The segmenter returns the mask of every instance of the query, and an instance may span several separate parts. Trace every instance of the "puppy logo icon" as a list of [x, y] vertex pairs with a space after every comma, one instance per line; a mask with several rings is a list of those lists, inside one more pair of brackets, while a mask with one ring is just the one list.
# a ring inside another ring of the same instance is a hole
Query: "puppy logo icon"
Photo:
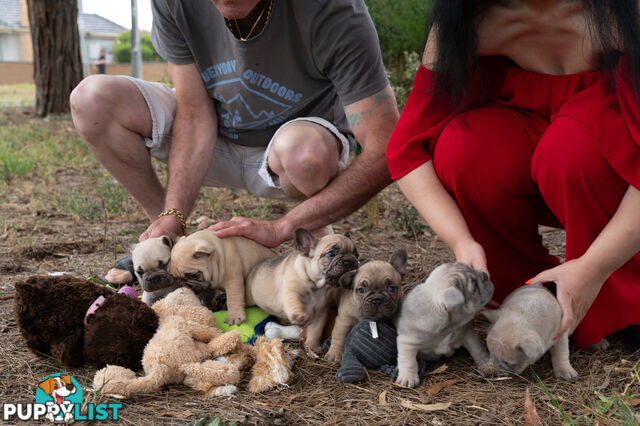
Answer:
[[83, 395], [81, 386], [75, 378], [68, 374], [56, 373], [45, 377], [36, 387], [35, 403], [13, 402], [2, 402], [2, 416], [1, 421], [10, 422], [17, 420], [24, 421], [34, 421], [45, 420], [51, 423], [62, 423], [67, 424], [77, 421], [93, 421], [118, 420], [122, 403], [83, 403]]
[[59, 373], [48, 376], [38, 384], [36, 391], [36, 403], [41, 404], [45, 404], [47, 408], [45, 418], [51, 422], [62, 423], [69, 423], [75, 421], [73, 412], [75, 404], [81, 404], [83, 399], [81, 386], [72, 376]]

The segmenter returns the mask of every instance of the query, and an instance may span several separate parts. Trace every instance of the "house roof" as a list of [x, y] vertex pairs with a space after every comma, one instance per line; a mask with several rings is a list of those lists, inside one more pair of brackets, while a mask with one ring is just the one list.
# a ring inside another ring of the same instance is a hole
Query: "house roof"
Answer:
[[112, 34], [118, 34], [128, 29], [121, 26], [97, 14], [91, 14], [83, 13], [79, 15], [78, 26], [80, 31], [87, 31], [91, 33]]
[[[91, 33], [110, 34], [118, 34], [127, 29], [99, 15], [95, 14], [82, 13], [79, 17], [78, 22], [79, 31], [87, 31]], [[20, 28], [20, 0], [0, 0], [0, 27]]]

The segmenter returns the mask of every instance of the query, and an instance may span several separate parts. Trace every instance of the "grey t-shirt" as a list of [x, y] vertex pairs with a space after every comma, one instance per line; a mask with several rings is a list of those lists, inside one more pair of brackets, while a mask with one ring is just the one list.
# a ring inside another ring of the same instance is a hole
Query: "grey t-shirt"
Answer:
[[195, 63], [199, 69], [204, 83], [215, 102], [218, 118], [218, 132], [229, 140], [244, 146], [266, 146], [280, 124], [297, 117], [314, 116], [323, 118], [334, 124], [344, 135], [353, 136], [345, 116], [344, 106], [365, 98], [383, 89], [388, 83], [380, 53], [377, 34], [363, 0], [274, 0], [270, 19], [260, 34], [244, 42], [236, 39], [226, 26], [224, 19], [211, 0], [152, 0], [153, 24], [151, 39], [158, 53], [170, 62], [177, 64]]

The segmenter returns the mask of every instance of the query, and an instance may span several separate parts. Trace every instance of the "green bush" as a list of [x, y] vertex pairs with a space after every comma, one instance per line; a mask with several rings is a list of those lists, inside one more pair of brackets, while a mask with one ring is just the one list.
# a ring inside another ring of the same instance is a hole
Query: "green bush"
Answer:
[[387, 68], [400, 68], [403, 64], [404, 52], [417, 52], [422, 53], [426, 41], [428, 20], [432, 7], [433, 0], [364, 0], [377, 30], [383, 57]]
[[[114, 46], [114, 60], [119, 63], [131, 63], [131, 31], [123, 31], [118, 37]], [[149, 32], [141, 32], [141, 44], [142, 60], [145, 62], [154, 62], [163, 60], [155, 50], [151, 42]]]
[[400, 110], [404, 106], [416, 72], [420, 63], [427, 37], [428, 22], [434, 0], [364, 0], [374, 23], [378, 34], [382, 55], [390, 82], [395, 94]]

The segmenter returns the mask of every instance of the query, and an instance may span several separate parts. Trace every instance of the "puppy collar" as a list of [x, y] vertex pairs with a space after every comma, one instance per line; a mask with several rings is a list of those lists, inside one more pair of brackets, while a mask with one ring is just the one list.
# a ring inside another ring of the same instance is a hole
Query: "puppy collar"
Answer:
[[[89, 315], [94, 313], [105, 300], [105, 296], [99, 296], [90, 306], [87, 310], [84, 317], [84, 325], [87, 326], [87, 319]], [[137, 298], [138, 295], [135, 289], [129, 286], [124, 286], [116, 293], [121, 294], [125, 294], [130, 297]]]

